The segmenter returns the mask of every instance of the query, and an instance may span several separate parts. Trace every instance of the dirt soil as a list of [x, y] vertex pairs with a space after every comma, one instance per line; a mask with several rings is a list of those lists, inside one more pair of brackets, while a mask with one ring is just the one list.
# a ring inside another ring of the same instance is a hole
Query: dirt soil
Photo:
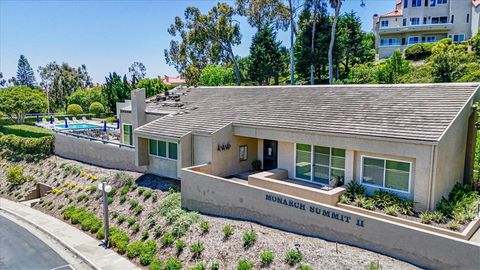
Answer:
[[[285, 254], [288, 249], [295, 249], [295, 244], [299, 244], [304, 257], [301, 263], [310, 265], [314, 269], [368, 269], [368, 265], [373, 262], [381, 264], [382, 269], [417, 269], [415, 266], [380, 254], [348, 245], [338, 244], [338, 254], [336, 250], [336, 243], [317, 238], [307, 237], [271, 228], [254, 223], [204, 215], [200, 215], [200, 219], [208, 221], [210, 226], [209, 232], [203, 234], [198, 223], [193, 225], [187, 235], [181, 238], [185, 241], [185, 250], [178, 256], [186, 270], [198, 261], [209, 262], [214, 259], [220, 263], [220, 269], [235, 269], [238, 259], [250, 259], [255, 263], [254, 269], [260, 269], [260, 251], [273, 251], [274, 259], [270, 269], [297, 269], [298, 265], [292, 268], [285, 263]], [[55, 188], [65, 190], [60, 194], [49, 194], [42, 199], [46, 202], [39, 206], [34, 206], [39, 210], [63, 220], [62, 213], [68, 204], [74, 204], [95, 212], [98, 217], [102, 217], [101, 201], [98, 191], [89, 191], [87, 187], [96, 185], [103, 179], [112, 179], [120, 171], [107, 169], [65, 159], [56, 156], [52, 156], [38, 163], [19, 162], [15, 163], [0, 159], [0, 196], [14, 200], [21, 201], [35, 186], [34, 181], [42, 182]], [[121, 227], [124, 231], [130, 234], [131, 241], [140, 239], [142, 231], [149, 231], [149, 239], [153, 239], [154, 231], [148, 224], [148, 218], [158, 211], [158, 205], [168, 194], [167, 190], [171, 187], [179, 189], [179, 181], [131, 172], [126, 173], [137, 179], [138, 189], [128, 192], [126, 203], [119, 203], [120, 187], [109, 207], [110, 211], [119, 213], [127, 217], [134, 217], [140, 225], [140, 231], [134, 234], [126, 221], [120, 224], [110, 215], [110, 225]], [[6, 170], [14, 165], [18, 165], [24, 168], [25, 174], [32, 176], [34, 180], [20, 185], [13, 189], [9, 189], [6, 180]], [[252, 228], [257, 232], [257, 240], [254, 246], [248, 249], [243, 248], [242, 234]], [[175, 246], [165, 248], [161, 248], [160, 239], [156, 239], [158, 247], [157, 257], [164, 261], [171, 256], [177, 256]], [[196, 241], [202, 241], [205, 248], [199, 259], [193, 259], [188, 247]], [[136, 199], [145, 209], [139, 215], [135, 215], [128, 202], [132, 199]], [[224, 240], [222, 229], [226, 225], [233, 226], [233, 234], [228, 240]], [[146, 200], [137, 193], [140, 188], [152, 191], [155, 195]], [[164, 217], [158, 216], [155, 224], [164, 226], [168, 230]], [[77, 203], [77, 197], [82, 194], [86, 194], [89, 199]], [[76, 186], [71, 189], [64, 186], [69, 184]], [[76, 168], [67, 172], [65, 167]], [[137, 257], [134, 262], [140, 265]]]

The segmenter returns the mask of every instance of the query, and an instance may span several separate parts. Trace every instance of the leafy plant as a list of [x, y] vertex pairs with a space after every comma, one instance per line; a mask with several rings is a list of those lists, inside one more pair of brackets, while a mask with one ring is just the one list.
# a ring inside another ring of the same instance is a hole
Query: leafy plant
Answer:
[[368, 270], [381, 270], [382, 268], [382, 266], [377, 262], [370, 262], [370, 264], [368, 266]]
[[153, 258], [157, 251], [157, 246], [155, 240], [149, 240], [145, 242], [144, 241], [140, 254], [140, 263], [145, 266], [150, 264]]
[[357, 195], [356, 199], [355, 197], [355, 202], [358, 207], [361, 207], [369, 210], [373, 210], [375, 208], [374, 205], [373, 200], [366, 197], [367, 196], [361, 195]]
[[365, 187], [355, 181], [350, 181], [347, 185], [345, 196], [348, 198], [353, 201], [358, 195], [364, 195], [365, 193]]
[[339, 198], [339, 202], [345, 204], [349, 203], [350, 199], [345, 195], [341, 195]]
[[87, 195], [85, 194], [80, 194], [77, 198], [77, 202], [81, 202], [88, 199]]
[[268, 267], [273, 262], [273, 258], [274, 258], [273, 252], [268, 251], [264, 251], [260, 253], [261, 262], [261, 266], [264, 267]]
[[7, 170], [7, 174], [6, 179], [7, 183], [9, 183], [13, 185], [18, 185], [23, 183], [24, 179], [24, 174], [23, 176], [24, 171], [23, 168], [17, 165], [15, 165]]
[[136, 215], [139, 215], [143, 210], [143, 206], [141, 205], [136, 206], [134, 209], [134, 213], [135, 211]]
[[144, 200], [145, 200], [149, 199], [152, 195], [153, 194], [152, 191], [145, 191], [144, 193], [143, 191]]
[[160, 259], [155, 258], [155, 259], [152, 260], [150, 266], [149, 265], [149, 270], [162, 270], [162, 263]]
[[180, 254], [183, 250], [185, 246], [185, 244], [184, 240], [179, 239], [179, 240], [176, 241], [175, 245], [177, 252], [177, 254]]
[[142, 234], [142, 240], [145, 240], [149, 238], [149, 232], [147, 231], [143, 231]]
[[133, 208], [134, 208], [138, 206], [138, 201], [134, 199], [132, 199], [132, 201], [131, 199], [129, 203], [132, 209]]
[[299, 270], [313, 270], [313, 268], [309, 265], [305, 264], [301, 264], [299, 267]]
[[210, 270], [218, 270], [220, 269], [220, 265], [219, 265], [218, 261], [214, 260], [212, 260], [210, 264]]
[[291, 249], [287, 251], [285, 256], [285, 260], [288, 265], [293, 266], [299, 263], [300, 263], [303, 258], [303, 254], [298, 251], [293, 249]]
[[163, 247], [166, 247], [172, 245], [174, 241], [174, 238], [172, 234], [171, 233], [167, 233], [163, 235], [160, 241], [161, 241]]
[[224, 239], [228, 239], [232, 234], [233, 236], [233, 230], [232, 226], [228, 225], [225, 225], [223, 228]]
[[249, 260], [245, 259], [240, 259], [237, 263], [237, 270], [251, 270], [253, 267], [253, 262]]
[[143, 247], [143, 242], [139, 241], [136, 241], [129, 244], [128, 243], [127, 250], [127, 256], [130, 258], [134, 258], [140, 255], [141, 252]]
[[203, 234], [208, 233], [209, 229], [209, 225], [208, 221], [203, 221], [201, 222], [200, 223], [200, 227], [202, 231]]
[[243, 238], [244, 244], [243, 243], [244, 248], [248, 248], [254, 245], [256, 241], [257, 237], [257, 235], [255, 231], [253, 230], [248, 230], [250, 231], [247, 231], [243, 234]]
[[252, 166], [255, 171], [259, 171], [261, 169], [262, 163], [260, 160], [256, 160], [252, 161]]
[[160, 225], [156, 225], [154, 229], [155, 235], [156, 238], [160, 237], [163, 233], [163, 230], [161, 226]]
[[199, 241], [198, 241], [194, 243], [190, 246], [190, 251], [193, 255], [194, 258], [199, 258], [204, 249], [203, 243]]
[[422, 213], [421, 213], [419, 217], [420, 217], [422, 223], [429, 224], [433, 221], [433, 213], [429, 212], [424, 212]]
[[182, 266], [182, 265], [181, 261], [176, 258], [172, 257], [169, 257], [166, 262], [164, 270], [181, 270]]
[[206, 268], [206, 266], [204, 262], [197, 262], [194, 266], [189, 269], [190, 270], [205, 270]]
[[126, 217], [122, 215], [119, 215], [117, 218], [118, 223], [121, 224], [126, 220]]
[[133, 217], [128, 217], [127, 220], [127, 222], [129, 225], [130, 226], [136, 223], [136, 219]]
[[119, 198], [119, 203], [122, 204], [126, 201], [126, 195], [121, 194]]
[[133, 224], [131, 228], [132, 230], [132, 232], [137, 233], [139, 232], [140, 226], [138, 223], [134, 223], [136, 224]]
[[389, 215], [393, 216], [397, 216], [399, 211], [399, 209], [397, 205], [393, 205], [389, 206], [384, 209], [386, 214]]

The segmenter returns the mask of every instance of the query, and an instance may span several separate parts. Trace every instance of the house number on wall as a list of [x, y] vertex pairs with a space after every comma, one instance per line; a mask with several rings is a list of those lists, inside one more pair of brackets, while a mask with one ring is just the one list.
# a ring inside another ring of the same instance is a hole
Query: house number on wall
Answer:
[[218, 144], [217, 147], [217, 151], [225, 151], [230, 149], [231, 148], [231, 144], [228, 142], [229, 143]]

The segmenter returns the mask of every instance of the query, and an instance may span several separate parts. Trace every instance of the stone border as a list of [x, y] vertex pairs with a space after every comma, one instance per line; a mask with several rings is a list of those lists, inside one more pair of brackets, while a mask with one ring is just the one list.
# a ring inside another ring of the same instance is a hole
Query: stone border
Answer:
[[346, 204], [341, 203], [337, 203], [337, 207], [339, 208], [356, 212], [369, 216], [387, 220], [413, 227], [418, 228], [437, 233], [446, 235], [460, 239], [465, 240], [469, 240], [477, 230], [480, 226], [480, 217], [476, 217], [473, 221], [470, 222], [462, 232], [458, 232], [418, 222], [377, 212]]
[[93, 262], [87, 258], [81, 253], [76, 249], [65, 242], [55, 235], [50, 232], [46, 229], [30, 220], [10, 210], [0, 207], [0, 211], [4, 212], [14, 217], [22, 220], [37, 229], [48, 235], [71, 252], [77, 256], [84, 262], [93, 269], [96, 270], [103, 270]]

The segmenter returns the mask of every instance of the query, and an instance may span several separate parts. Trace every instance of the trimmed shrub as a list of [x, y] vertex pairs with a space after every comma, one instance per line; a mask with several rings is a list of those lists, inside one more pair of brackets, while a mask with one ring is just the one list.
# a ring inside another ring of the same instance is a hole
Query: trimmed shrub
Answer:
[[236, 269], [239, 270], [251, 270], [253, 267], [253, 262], [249, 260], [244, 259], [240, 259], [237, 263], [237, 265]]
[[110, 230], [110, 234], [109, 241], [112, 247], [117, 248], [119, 253], [123, 254], [127, 251], [127, 247], [129, 243], [130, 240], [127, 234], [121, 229], [116, 227], [112, 227]]
[[256, 232], [253, 230], [249, 230], [251, 231], [247, 231], [243, 234], [243, 238], [244, 244], [243, 243], [244, 248], [248, 248], [252, 247], [255, 243], [257, 238]]
[[261, 262], [261, 266], [264, 267], [268, 267], [273, 262], [273, 258], [274, 258], [273, 252], [268, 251], [264, 251], [260, 253]]
[[144, 200], [145, 200], [149, 199], [152, 195], [152, 191], [145, 191], [144, 193], [143, 191]]
[[162, 270], [162, 263], [160, 259], [156, 258], [152, 260], [149, 267], [149, 270]]
[[0, 148], [5, 148], [16, 154], [16, 156], [23, 156], [30, 155], [28, 156], [45, 155], [49, 155], [53, 153], [53, 148], [54, 136], [47, 136], [39, 138], [25, 138], [10, 134], [8, 135], [0, 136]]
[[127, 256], [130, 258], [134, 258], [140, 255], [141, 252], [143, 248], [143, 242], [139, 241], [136, 241], [129, 244], [128, 243], [127, 250]]
[[293, 266], [299, 263], [300, 263], [303, 258], [303, 254], [298, 251], [293, 249], [291, 249], [287, 251], [285, 256], [285, 260], [288, 265]]
[[145, 266], [150, 264], [153, 258], [157, 251], [157, 246], [155, 240], [147, 240], [143, 245], [140, 252], [140, 263]]
[[429, 57], [432, 53], [432, 49], [434, 45], [434, 43], [420, 43], [407, 47], [404, 51], [405, 59], [414, 61], [423, 60]]
[[81, 106], [77, 104], [71, 104], [67, 106], [67, 114], [70, 115], [76, 116], [80, 114], [83, 114], [83, 110]]
[[98, 117], [105, 112], [105, 109], [103, 105], [99, 102], [93, 102], [89, 107], [89, 113], [93, 114], [97, 117]]
[[18, 135], [16, 136], [27, 138], [39, 138], [53, 135], [53, 132], [51, 130], [29, 125], [7, 125], [3, 126], [0, 126], [0, 132], [7, 134]]
[[74, 212], [75, 212], [75, 208], [76, 209], [74, 205], [68, 205], [64, 212], [63, 211], [63, 216], [64, 220], [69, 220]]

